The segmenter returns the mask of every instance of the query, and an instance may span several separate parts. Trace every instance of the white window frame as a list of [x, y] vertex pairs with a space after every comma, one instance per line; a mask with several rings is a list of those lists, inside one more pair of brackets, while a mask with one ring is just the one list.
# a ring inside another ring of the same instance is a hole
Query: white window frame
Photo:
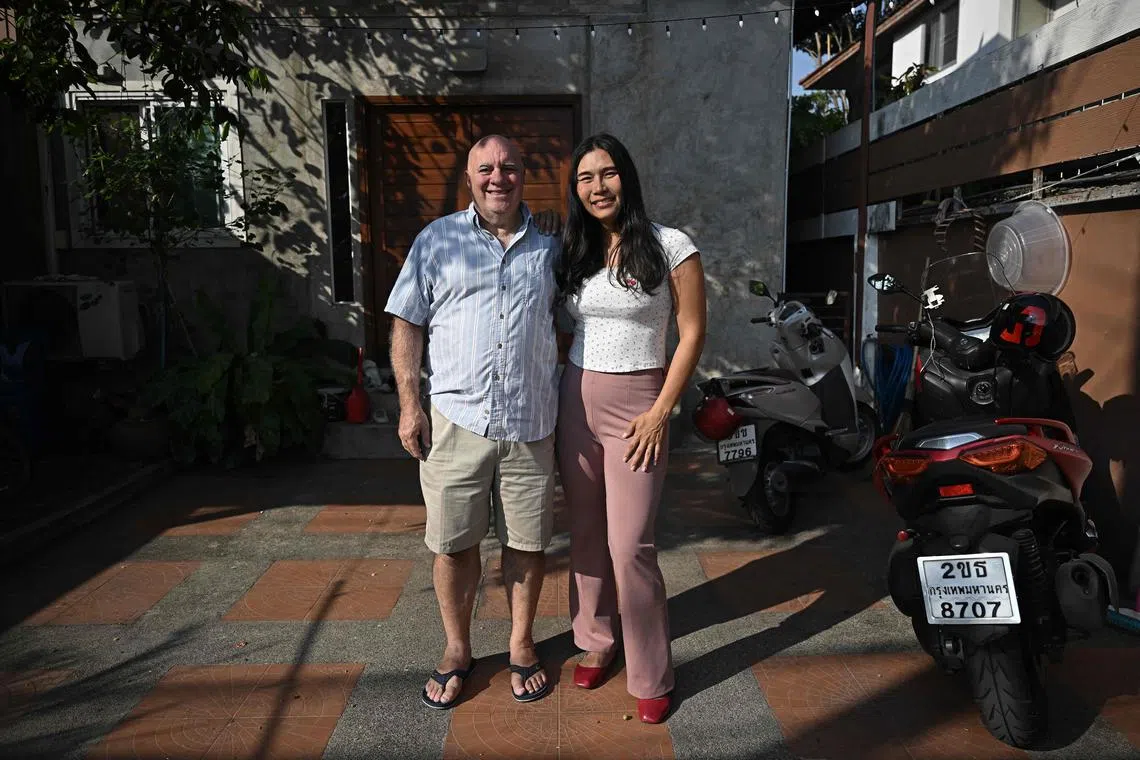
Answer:
[[[244, 231], [227, 227], [243, 214], [239, 199], [244, 198], [243, 168], [240, 138], [237, 129], [232, 128], [220, 144], [222, 165], [225, 172], [222, 205], [223, 227], [202, 229], [195, 238], [185, 243], [184, 248], [220, 248], [241, 247], [246, 237]], [[82, 164], [85, 147], [72, 140], [65, 140], [65, 171], [70, 194], [69, 221], [73, 248], [144, 248], [147, 244], [134, 237], [93, 232], [90, 203], [84, 199], [81, 189]], [[91, 92], [81, 89], [72, 90], [64, 96], [68, 107], [78, 109], [89, 103], [136, 104], [151, 111], [157, 107], [184, 107], [181, 102], [171, 100], [149, 82], [132, 81], [119, 85], [92, 84]], [[235, 114], [239, 113], [236, 87], [227, 83], [216, 84], [218, 102]], [[148, 128], [147, 119], [142, 117], [142, 129]]]

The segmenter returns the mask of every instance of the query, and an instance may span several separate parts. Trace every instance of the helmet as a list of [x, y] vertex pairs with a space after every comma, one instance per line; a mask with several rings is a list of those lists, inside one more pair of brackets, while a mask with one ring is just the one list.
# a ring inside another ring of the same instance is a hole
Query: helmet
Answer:
[[729, 437], [736, 429], [741, 419], [725, 397], [705, 397], [698, 405], [693, 413], [693, 421], [697, 432], [705, 438], [712, 441], [719, 441]]
[[1076, 322], [1071, 309], [1060, 299], [1052, 295], [1041, 293], [1030, 293], [1013, 296], [1002, 304], [994, 318], [990, 332], [989, 340], [1001, 348], [1012, 348], [1031, 352], [1047, 360], [1055, 360], [1069, 348], [1075, 338]]

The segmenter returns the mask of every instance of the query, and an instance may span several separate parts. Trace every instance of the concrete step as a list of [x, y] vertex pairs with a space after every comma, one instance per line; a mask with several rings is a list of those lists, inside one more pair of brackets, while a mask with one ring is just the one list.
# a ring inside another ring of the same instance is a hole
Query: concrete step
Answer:
[[361, 424], [355, 424], [344, 422], [332, 422], [327, 424], [322, 454], [330, 459], [400, 459], [409, 457], [400, 444], [395, 416], [393, 415], [390, 422], [369, 422]]

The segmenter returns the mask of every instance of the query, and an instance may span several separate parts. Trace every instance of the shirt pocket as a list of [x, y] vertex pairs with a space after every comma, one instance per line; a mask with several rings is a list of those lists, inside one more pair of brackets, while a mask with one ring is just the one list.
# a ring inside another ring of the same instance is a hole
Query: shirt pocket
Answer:
[[527, 256], [526, 304], [528, 312], [536, 315], [540, 313], [548, 314], [553, 317], [553, 305], [556, 288], [555, 279], [551, 258], [545, 251], [537, 251]]

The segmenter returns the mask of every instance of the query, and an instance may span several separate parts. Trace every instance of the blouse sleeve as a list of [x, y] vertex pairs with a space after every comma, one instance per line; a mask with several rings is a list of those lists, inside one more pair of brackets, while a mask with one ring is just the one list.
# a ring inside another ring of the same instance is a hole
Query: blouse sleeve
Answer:
[[672, 228], [662, 229], [661, 241], [664, 248], [670, 271], [674, 270], [678, 266], [685, 260], [699, 251], [692, 239], [683, 231]]

